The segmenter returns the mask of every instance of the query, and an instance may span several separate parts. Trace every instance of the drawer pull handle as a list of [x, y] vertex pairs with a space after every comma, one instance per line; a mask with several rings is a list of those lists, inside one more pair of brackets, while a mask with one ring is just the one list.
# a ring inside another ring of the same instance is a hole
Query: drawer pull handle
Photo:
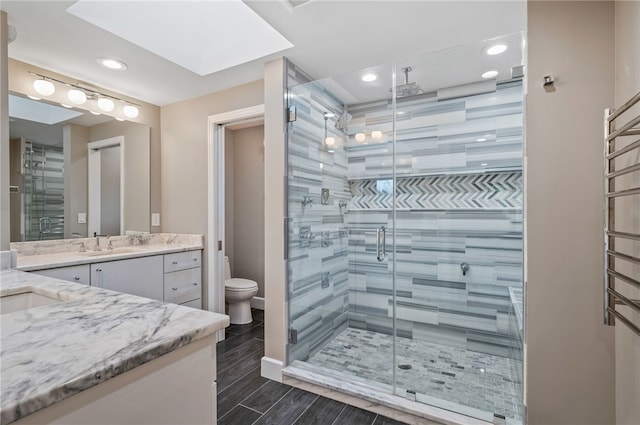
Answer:
[[193, 285], [196, 286], [199, 284], [194, 282]]
[[179, 263], [176, 261], [172, 261], [172, 264], [176, 265]]
[[77, 281], [81, 280], [80, 279], [80, 277], [78, 276], [74, 276], [74, 280]]
[[98, 272], [102, 272], [102, 270], [103, 269], [99, 268], [95, 270]]
[[177, 287], [173, 287], [172, 289], [173, 291], [177, 291], [179, 289]]
[[196, 262], [199, 260], [196, 258], [195, 258], [192, 260]]

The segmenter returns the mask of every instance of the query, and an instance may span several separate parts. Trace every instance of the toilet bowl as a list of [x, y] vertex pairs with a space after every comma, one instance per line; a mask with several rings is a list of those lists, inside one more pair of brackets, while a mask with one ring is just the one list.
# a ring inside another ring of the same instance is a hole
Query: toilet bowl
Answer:
[[228, 305], [228, 312], [231, 324], [247, 324], [252, 322], [252, 316], [251, 312], [250, 301], [258, 292], [258, 286], [256, 282], [251, 280], [240, 278], [231, 278], [230, 265], [229, 258], [225, 256], [225, 301]]

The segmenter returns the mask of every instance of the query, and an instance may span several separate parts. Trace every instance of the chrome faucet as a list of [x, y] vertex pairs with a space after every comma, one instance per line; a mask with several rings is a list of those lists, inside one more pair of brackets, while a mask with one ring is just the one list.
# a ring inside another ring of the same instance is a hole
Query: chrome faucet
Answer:
[[[102, 250], [100, 246], [100, 237], [105, 237], [103, 238], [109, 239], [110, 237], [110, 235], [99, 235], [95, 232], [94, 231], [94, 236], [96, 239], [96, 244], [94, 250], [95, 251], [100, 251]], [[111, 242], [110, 240], [110, 244], [111, 246]], [[111, 247], [112, 249], [112, 246]]]

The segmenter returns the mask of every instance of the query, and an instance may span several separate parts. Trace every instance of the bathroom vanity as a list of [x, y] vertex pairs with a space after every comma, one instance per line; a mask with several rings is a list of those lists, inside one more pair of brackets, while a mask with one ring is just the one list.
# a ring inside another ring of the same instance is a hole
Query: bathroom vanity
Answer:
[[69, 423], [96, 424], [185, 424], [216, 423], [216, 371], [215, 332], [227, 326], [229, 321], [227, 316], [82, 284], [11, 269], [0, 271], [1, 353], [1, 387], [0, 424]]
[[174, 303], [202, 309], [202, 251], [204, 244], [203, 235], [147, 234], [137, 234], [125, 236], [115, 236], [108, 239], [89, 238], [53, 241], [14, 243], [11, 247], [18, 251], [17, 262], [17, 269], [60, 279], [145, 297], [160, 301]]

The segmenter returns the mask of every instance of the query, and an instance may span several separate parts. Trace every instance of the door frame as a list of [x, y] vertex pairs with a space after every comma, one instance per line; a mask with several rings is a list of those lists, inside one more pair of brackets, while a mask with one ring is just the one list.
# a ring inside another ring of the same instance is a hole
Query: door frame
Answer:
[[[206, 255], [207, 261], [207, 310], [224, 314], [225, 310], [224, 285], [224, 246], [218, 249], [218, 241], [224, 241], [224, 230], [225, 226], [224, 205], [225, 170], [224, 161], [225, 157], [224, 142], [224, 135], [225, 127], [232, 124], [254, 118], [264, 117], [265, 111], [264, 103], [219, 114], [209, 116], [207, 122], [208, 133], [207, 154], [207, 199], [208, 213], [207, 218], [208, 222], [206, 244], [207, 251]], [[224, 339], [224, 331], [218, 331], [217, 340], [220, 341]]]
[[125, 136], [116, 136], [114, 137], [88, 143], [88, 152], [87, 171], [88, 175], [87, 182], [87, 236], [90, 237], [93, 229], [100, 228], [101, 209], [101, 202], [100, 191], [91, 190], [91, 188], [101, 184], [101, 150], [109, 147], [120, 146], [120, 235], [124, 234], [125, 223], [124, 222], [124, 215], [125, 207], [124, 203], [125, 173], [125, 166], [124, 162], [125, 154]]

